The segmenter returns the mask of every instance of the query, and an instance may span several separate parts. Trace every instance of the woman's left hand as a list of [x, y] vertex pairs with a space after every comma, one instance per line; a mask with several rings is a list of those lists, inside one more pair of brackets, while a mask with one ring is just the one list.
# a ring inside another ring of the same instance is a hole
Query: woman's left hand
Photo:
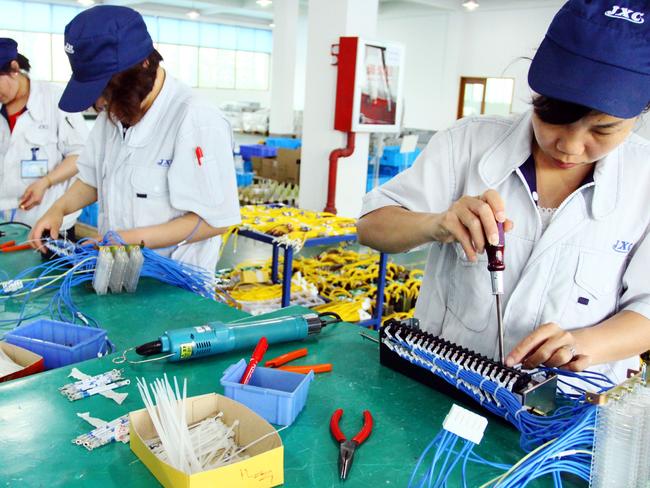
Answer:
[[23, 210], [27, 211], [40, 204], [46, 192], [51, 187], [48, 175], [30, 184], [25, 191], [20, 200], [19, 207]]
[[557, 323], [546, 323], [539, 327], [525, 338], [510, 352], [505, 361], [507, 366], [511, 367], [517, 364], [521, 363], [524, 368], [529, 369], [534, 368], [542, 364], [548, 367], [557, 367], [573, 371], [582, 371], [591, 365], [589, 356], [582, 354], [575, 335], [569, 331], [562, 329]]

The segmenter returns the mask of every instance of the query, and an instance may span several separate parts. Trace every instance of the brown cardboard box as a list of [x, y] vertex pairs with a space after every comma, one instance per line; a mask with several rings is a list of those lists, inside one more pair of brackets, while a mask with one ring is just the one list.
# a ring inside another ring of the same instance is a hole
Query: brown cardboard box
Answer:
[[284, 481], [284, 450], [281, 439], [270, 424], [256, 413], [240, 403], [226, 397], [214, 393], [185, 399], [187, 424], [192, 424], [223, 411], [223, 421], [230, 426], [236, 419], [240, 421], [239, 425], [235, 430], [235, 439], [238, 445], [246, 446], [267, 434], [273, 434], [251, 445], [246, 451], [250, 458], [220, 468], [190, 475], [177, 470], [157, 457], [144, 442], [158, 436], [146, 408], [129, 414], [130, 426], [130, 448], [165, 488], [210, 488], [214, 487], [243, 488], [266, 488], [281, 485]]
[[277, 158], [279, 169], [279, 176], [278, 180], [282, 182], [287, 182], [297, 184], [299, 183], [300, 173], [301, 149], [293, 149], [279, 148], [277, 154]]
[[44, 371], [44, 359], [39, 355], [33, 352], [12, 344], [2, 341], [0, 343], [0, 347], [11, 360], [20, 366], [24, 366], [24, 369], [0, 378], [0, 382], [3, 382], [23, 377], [40, 372]]
[[251, 159], [252, 167], [253, 171], [259, 176], [261, 176], [262, 172], [262, 164], [263, 158], [259, 157], [252, 157]]
[[262, 158], [262, 171], [260, 175], [265, 178], [274, 179], [278, 179], [278, 162], [276, 159], [268, 158]]

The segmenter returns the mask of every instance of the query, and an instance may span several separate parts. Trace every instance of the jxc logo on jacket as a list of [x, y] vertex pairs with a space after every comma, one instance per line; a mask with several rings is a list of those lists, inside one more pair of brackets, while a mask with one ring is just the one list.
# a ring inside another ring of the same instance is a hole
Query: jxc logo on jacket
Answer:
[[616, 252], [623, 253], [629, 253], [635, 243], [619, 240], [618, 239], [612, 247]]
[[641, 24], [645, 21], [644, 17], [644, 13], [634, 11], [630, 9], [616, 5], [614, 5], [611, 10], [604, 12], [606, 16], [613, 18], [626, 20], [637, 24]]

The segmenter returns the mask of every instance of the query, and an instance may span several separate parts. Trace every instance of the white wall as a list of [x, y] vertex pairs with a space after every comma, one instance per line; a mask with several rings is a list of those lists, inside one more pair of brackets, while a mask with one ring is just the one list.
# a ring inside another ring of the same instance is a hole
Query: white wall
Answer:
[[508, 9], [480, 9], [474, 12], [440, 13], [405, 12], [402, 16], [394, 10], [379, 19], [377, 38], [384, 40], [403, 42], [406, 46], [405, 97], [405, 127], [438, 130], [448, 127], [456, 118], [460, 76], [501, 77], [514, 77], [516, 81], [513, 105], [513, 112], [520, 112], [526, 109], [530, 98], [527, 82], [528, 61], [516, 59], [524, 56], [532, 57], [554, 15], [564, 2], [559, 0], [555, 2], [544, 2], [543, 6], [527, 4], [521, 7], [515, 6]]
[[294, 90], [294, 110], [304, 110], [305, 94], [306, 73], [307, 53], [308, 25], [307, 8], [301, 8], [298, 21], [297, 31], [296, 60]]
[[447, 14], [438, 14], [421, 17], [380, 18], [378, 24], [378, 39], [405, 44], [404, 106], [404, 126], [411, 128], [430, 129], [444, 127], [452, 121], [449, 117], [449, 108], [444, 98], [446, 81], [445, 64], [448, 49], [447, 40], [451, 15]]
[[249, 102], [259, 102], [263, 108], [268, 108], [270, 104], [271, 91], [255, 90], [226, 90], [218, 89], [192, 88], [192, 91], [203, 99], [216, 106], [218, 106], [224, 102], [236, 101]]

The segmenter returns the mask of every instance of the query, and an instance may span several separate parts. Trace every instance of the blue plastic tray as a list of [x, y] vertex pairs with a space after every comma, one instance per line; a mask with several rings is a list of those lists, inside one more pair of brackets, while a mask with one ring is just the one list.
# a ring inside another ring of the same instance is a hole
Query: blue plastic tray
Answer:
[[249, 160], [253, 157], [267, 157], [269, 158], [277, 156], [277, 149], [278, 148], [259, 144], [254, 145], [240, 145], [240, 153], [241, 157], [245, 160]]
[[301, 139], [287, 138], [277, 138], [270, 137], [265, 140], [267, 146], [275, 147], [280, 148], [297, 149], [301, 147]]
[[246, 361], [242, 359], [237, 363], [228, 367], [225, 371], [220, 382], [224, 388], [226, 396], [247, 406], [271, 423], [279, 425], [291, 425], [305, 405], [307, 398], [310, 384], [315, 375], [311, 370], [307, 375], [257, 366], [247, 386], [239, 383], [247, 365]]
[[94, 358], [100, 353], [105, 353], [107, 346], [107, 331], [102, 329], [43, 319], [19, 326], [5, 335], [6, 342], [25, 348], [43, 357], [45, 369], [52, 369]]

